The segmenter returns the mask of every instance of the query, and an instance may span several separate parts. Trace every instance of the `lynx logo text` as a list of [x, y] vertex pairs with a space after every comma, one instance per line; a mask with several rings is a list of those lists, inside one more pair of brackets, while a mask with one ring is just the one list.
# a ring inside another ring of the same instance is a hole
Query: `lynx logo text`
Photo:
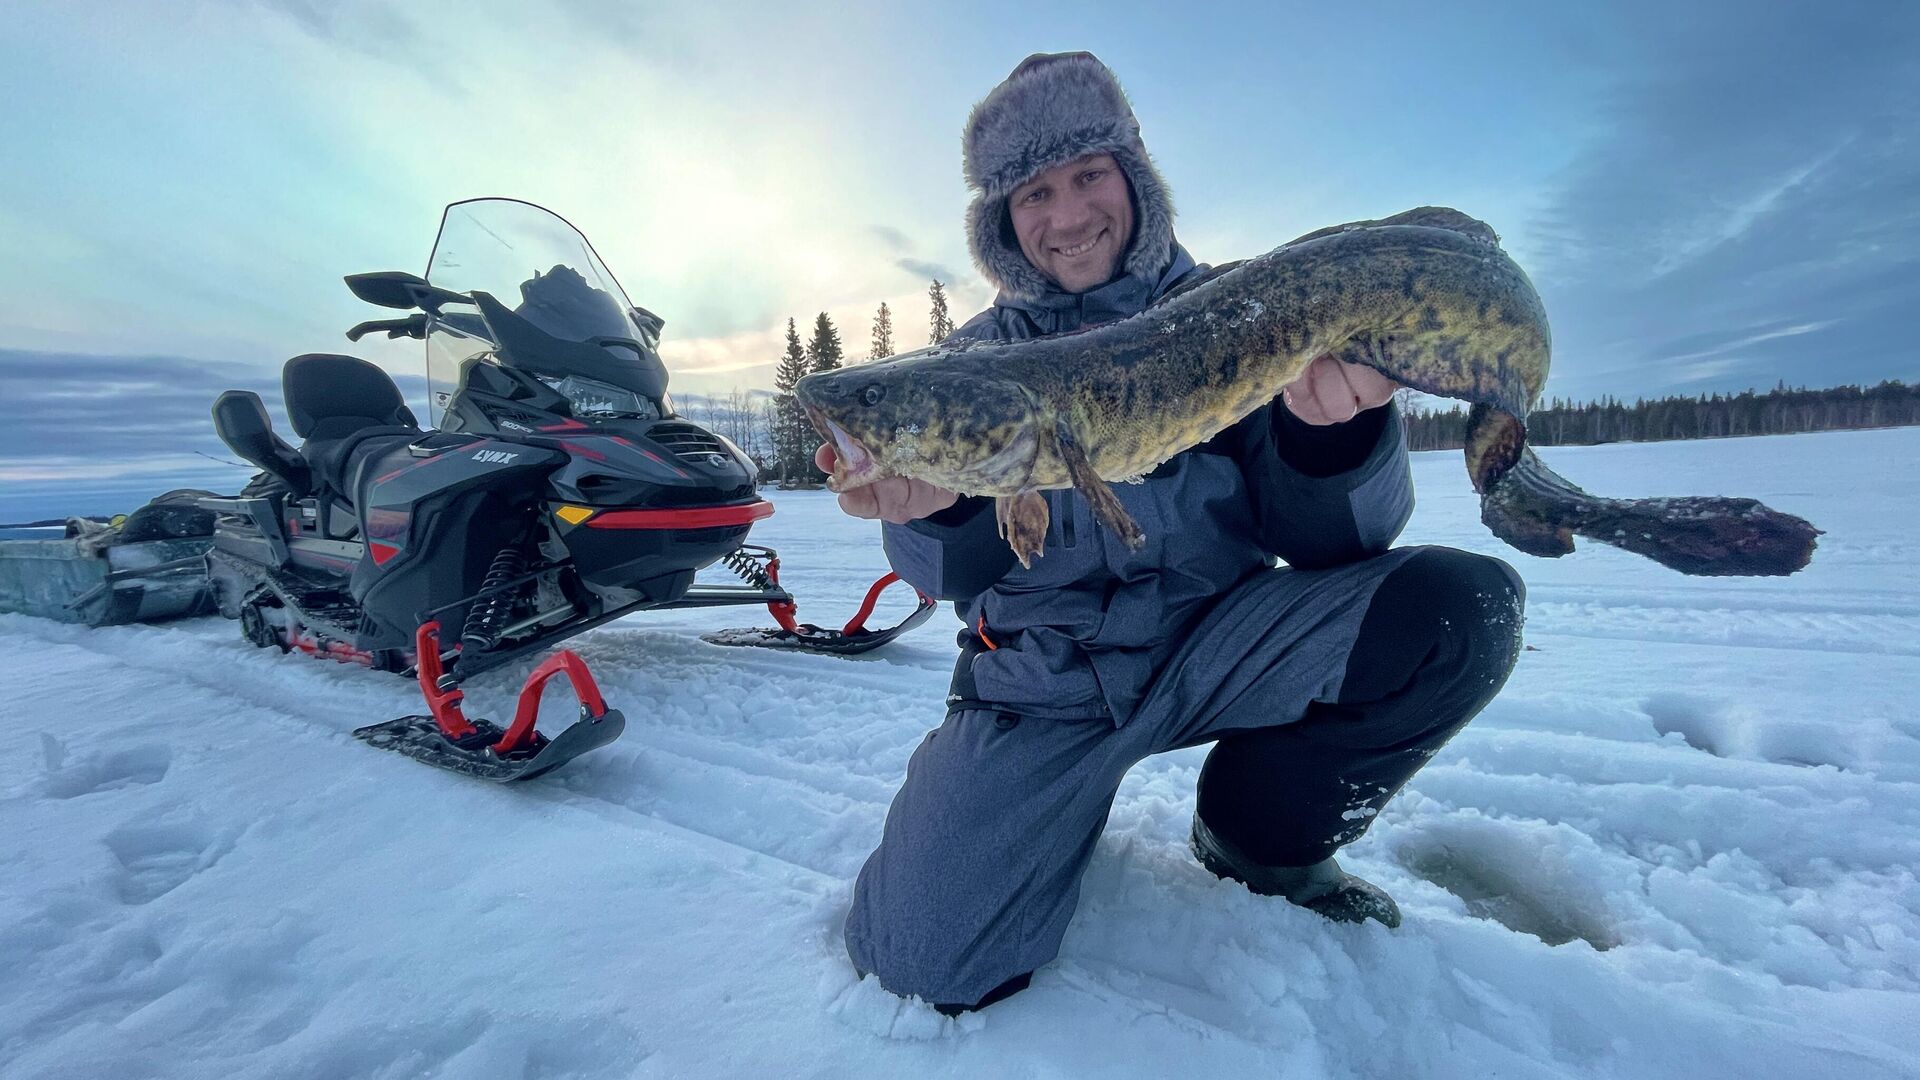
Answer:
[[516, 453], [488, 450], [477, 451], [472, 457], [473, 460], [484, 463], [495, 463], [504, 464], [509, 463], [520, 455]]

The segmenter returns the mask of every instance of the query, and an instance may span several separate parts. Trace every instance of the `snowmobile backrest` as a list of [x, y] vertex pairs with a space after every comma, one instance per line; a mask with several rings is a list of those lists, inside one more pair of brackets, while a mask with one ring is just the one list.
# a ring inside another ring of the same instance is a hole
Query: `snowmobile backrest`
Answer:
[[311, 491], [312, 479], [309, 465], [293, 448], [273, 432], [270, 417], [258, 395], [250, 391], [229, 390], [217, 397], [212, 410], [216, 430], [227, 446], [243, 459], [281, 480], [299, 496]]
[[418, 430], [418, 423], [392, 378], [377, 366], [358, 358], [334, 354], [306, 354], [289, 359], [283, 369], [283, 394], [288, 415], [296, 434], [304, 439], [341, 437], [362, 426], [397, 426]]

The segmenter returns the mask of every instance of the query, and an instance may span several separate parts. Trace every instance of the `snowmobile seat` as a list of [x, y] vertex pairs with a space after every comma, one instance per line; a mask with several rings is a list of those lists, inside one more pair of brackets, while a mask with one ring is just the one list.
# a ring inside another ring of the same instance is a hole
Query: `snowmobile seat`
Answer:
[[283, 390], [287, 412], [296, 434], [304, 440], [338, 438], [358, 428], [373, 426], [401, 426], [418, 432], [418, 423], [391, 377], [374, 365], [358, 358], [334, 354], [304, 354], [290, 359], [283, 367]]
[[411, 443], [421, 435], [420, 429], [401, 426], [378, 425], [359, 429], [339, 438], [307, 441], [302, 452], [312, 467], [314, 476], [333, 495], [350, 506], [355, 505], [353, 480], [363, 462], [378, 456], [395, 447]]
[[258, 395], [250, 391], [228, 390], [217, 397], [212, 411], [217, 432], [229, 448], [242, 458], [280, 480], [297, 495], [305, 494], [312, 488], [311, 468], [300, 454], [273, 432], [270, 417]]
[[296, 433], [305, 439], [300, 452], [312, 469], [315, 478], [341, 499], [351, 501], [351, 479], [359, 462], [398, 443], [410, 442], [422, 432], [393, 379], [375, 365], [357, 358], [333, 354], [306, 354], [290, 359], [283, 368], [283, 392], [288, 415]]

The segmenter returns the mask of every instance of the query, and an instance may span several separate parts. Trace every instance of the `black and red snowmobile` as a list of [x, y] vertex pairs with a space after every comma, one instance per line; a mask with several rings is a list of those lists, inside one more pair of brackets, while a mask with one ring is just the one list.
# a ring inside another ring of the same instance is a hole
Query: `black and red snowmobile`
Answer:
[[[425, 341], [430, 412], [439, 412], [437, 428], [421, 428], [393, 379], [368, 361], [331, 353], [296, 356], [283, 369], [284, 404], [300, 446], [279, 439], [257, 394], [228, 390], [214, 404], [215, 427], [229, 448], [263, 472], [238, 498], [202, 500], [219, 514], [207, 567], [219, 607], [254, 643], [416, 676], [430, 712], [359, 729], [357, 737], [442, 767], [494, 780], [528, 779], [618, 737], [625, 721], [603, 703], [584, 662], [565, 649], [535, 667], [521, 693], [515, 720], [504, 727], [463, 716], [460, 684], [480, 673], [542, 652], [574, 635], [644, 609], [767, 604], [779, 629], [723, 631], [709, 640], [850, 654], [876, 648], [924, 621], [935, 605], [924, 595], [903, 623], [874, 631], [863, 623], [892, 574], [876, 582], [856, 620], [838, 631], [797, 622], [772, 549], [745, 543], [753, 523], [774, 511], [758, 494], [755, 464], [731, 442], [674, 413], [657, 347], [662, 320], [631, 303], [582, 234], [552, 212], [517, 200], [481, 199], [446, 207], [425, 278], [398, 271], [352, 275], [345, 282], [360, 299], [411, 314], [354, 326], [350, 340], [378, 332]], [[541, 687], [558, 673], [569, 677], [582, 704], [582, 719], [551, 740], [534, 728]], [[741, 581], [696, 583], [696, 573], [719, 561]]]

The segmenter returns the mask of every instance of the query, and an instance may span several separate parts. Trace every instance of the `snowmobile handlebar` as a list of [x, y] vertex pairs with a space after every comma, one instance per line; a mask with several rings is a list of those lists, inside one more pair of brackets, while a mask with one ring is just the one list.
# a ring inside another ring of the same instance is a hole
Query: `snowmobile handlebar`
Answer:
[[389, 339], [408, 337], [422, 340], [426, 337], [428, 319], [425, 314], [416, 314], [402, 318], [385, 320], [369, 320], [357, 324], [346, 332], [347, 339], [356, 342], [369, 333], [385, 331]]

